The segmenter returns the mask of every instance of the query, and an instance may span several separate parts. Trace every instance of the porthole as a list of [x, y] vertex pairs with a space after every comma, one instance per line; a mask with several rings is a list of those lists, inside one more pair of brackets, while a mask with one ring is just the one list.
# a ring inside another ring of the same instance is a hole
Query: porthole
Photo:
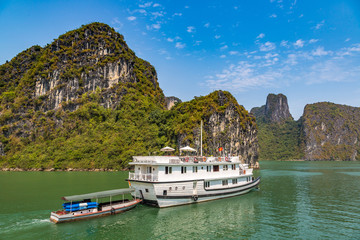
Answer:
[[169, 187], [169, 191], [173, 190], [172, 189], [172, 187]]
[[185, 190], [185, 186], [183, 186], [182, 189]]
[[175, 190], [178, 190], [178, 187], [175, 187]]

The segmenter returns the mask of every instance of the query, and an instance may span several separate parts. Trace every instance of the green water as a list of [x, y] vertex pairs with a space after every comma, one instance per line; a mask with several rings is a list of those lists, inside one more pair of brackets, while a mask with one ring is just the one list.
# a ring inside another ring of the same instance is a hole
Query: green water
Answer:
[[0, 239], [166, 239], [330, 239], [360, 239], [360, 163], [356, 162], [275, 162], [261, 162], [262, 169], [254, 174], [263, 178], [259, 189], [242, 196], [198, 204], [161, 209], [141, 205], [130, 211], [113, 216], [62, 224], [54, 224], [49, 221], [50, 211], [59, 209], [62, 203], [60, 196], [127, 187], [127, 172], [0, 172]]

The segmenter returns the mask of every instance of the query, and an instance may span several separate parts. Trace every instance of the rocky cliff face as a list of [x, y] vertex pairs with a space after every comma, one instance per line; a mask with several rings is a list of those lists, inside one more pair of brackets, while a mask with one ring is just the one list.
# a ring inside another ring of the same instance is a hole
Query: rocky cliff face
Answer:
[[166, 109], [169, 110], [174, 106], [176, 106], [174, 105], [182, 102], [179, 98], [172, 96], [170, 97], [166, 97], [165, 99], [166, 105]]
[[360, 142], [359, 143], [360, 135], [360, 108], [353, 107], [325, 102], [320, 102], [322, 103], [309, 104], [305, 106], [303, 117], [303, 129], [305, 137], [305, 159], [312, 160], [359, 160]]
[[191, 145], [200, 151], [200, 124], [201, 118], [204, 122], [203, 133], [203, 153], [207, 155], [219, 156], [218, 148], [223, 147], [225, 154], [240, 155], [242, 161], [255, 165], [258, 160], [258, 151], [257, 128], [254, 120], [244, 108], [238, 104], [234, 98], [230, 93], [221, 91], [216, 91], [204, 97], [200, 97], [188, 102], [181, 103], [172, 109], [177, 115], [174, 123], [175, 131], [177, 135], [177, 142], [178, 146]]
[[281, 94], [276, 95], [274, 94], [269, 94], [267, 97], [266, 105], [261, 107], [251, 109], [251, 113], [253, 114], [258, 118], [264, 118], [265, 122], [276, 123], [274, 122], [279, 123], [283, 122], [287, 120], [293, 120], [289, 110], [287, 98], [285, 95]]

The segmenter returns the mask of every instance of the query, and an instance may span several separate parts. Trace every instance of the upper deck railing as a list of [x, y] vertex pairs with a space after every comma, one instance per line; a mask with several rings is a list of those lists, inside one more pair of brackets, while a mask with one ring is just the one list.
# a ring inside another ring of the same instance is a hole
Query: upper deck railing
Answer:
[[155, 182], [153, 181], [158, 181], [158, 175], [152, 174], [151, 173], [149, 174], [130, 173], [129, 174], [129, 179], [133, 180], [148, 181]]
[[225, 163], [240, 163], [240, 160], [238, 156], [228, 157], [216, 157], [194, 156], [144, 156], [134, 156], [133, 158], [133, 162], [136, 163], [147, 163], [145, 164], [162, 163], [176, 164], [185, 163], [210, 163], [214, 162]]

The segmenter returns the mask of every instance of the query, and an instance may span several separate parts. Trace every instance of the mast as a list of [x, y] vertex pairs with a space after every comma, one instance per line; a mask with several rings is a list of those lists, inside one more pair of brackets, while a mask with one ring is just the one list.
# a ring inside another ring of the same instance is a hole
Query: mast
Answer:
[[201, 152], [201, 155], [199, 156], [202, 156], [202, 128], [203, 122], [201, 119], [201, 138], [200, 136], [201, 140], [200, 138], [201, 144], [201, 148], [200, 146], [201, 150], [200, 148]]

